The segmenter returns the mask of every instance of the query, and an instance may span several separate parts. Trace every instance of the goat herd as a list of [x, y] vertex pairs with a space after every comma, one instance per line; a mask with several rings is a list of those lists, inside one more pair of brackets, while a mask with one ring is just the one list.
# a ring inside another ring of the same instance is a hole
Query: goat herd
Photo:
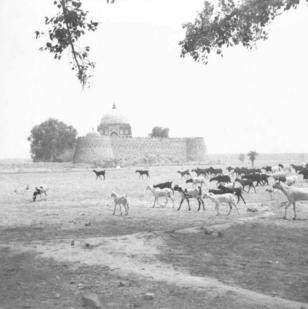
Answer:
[[[184, 201], [186, 201], [189, 211], [191, 210], [190, 201], [195, 199], [198, 204], [198, 212], [202, 207], [205, 211], [205, 206], [204, 199], [210, 199], [215, 205], [215, 209], [218, 216], [221, 204], [227, 204], [229, 207], [228, 216], [234, 207], [238, 211], [237, 205], [242, 201], [246, 207], [246, 203], [243, 193], [256, 192], [257, 187], [266, 187], [266, 191], [271, 194], [276, 190], [281, 191], [288, 199], [280, 205], [285, 207], [284, 219], [286, 219], [288, 207], [293, 205], [294, 219], [296, 219], [296, 201], [308, 201], [308, 187], [296, 187], [295, 185], [299, 180], [301, 174], [304, 180], [308, 179], [308, 164], [304, 165], [296, 165], [292, 164], [286, 167], [281, 164], [275, 166], [266, 166], [262, 168], [232, 167], [226, 167], [225, 174], [221, 168], [197, 168], [190, 170], [176, 171], [189, 187], [184, 188], [177, 184], [173, 184], [173, 180], [153, 185], [148, 185], [145, 189], [150, 191], [154, 197], [153, 208], [160, 198], [164, 198], [165, 202], [163, 206], [167, 206], [169, 199], [174, 207], [175, 201], [175, 191], [179, 194], [181, 199], [177, 210], [180, 210]], [[127, 195], [122, 195], [112, 192], [111, 197], [114, 201], [114, 209], [113, 214], [114, 216], [118, 207], [121, 215], [123, 206], [125, 215], [128, 215], [129, 207]], [[33, 193], [33, 202], [38, 196], [47, 195], [48, 185], [41, 185], [36, 187]], [[150, 171], [147, 169], [139, 170], [135, 170], [141, 179], [150, 179]], [[97, 179], [106, 179], [106, 170], [93, 170]], [[274, 184], [270, 187], [269, 182], [270, 177], [274, 180]], [[215, 187], [208, 188], [211, 183], [215, 183]]]

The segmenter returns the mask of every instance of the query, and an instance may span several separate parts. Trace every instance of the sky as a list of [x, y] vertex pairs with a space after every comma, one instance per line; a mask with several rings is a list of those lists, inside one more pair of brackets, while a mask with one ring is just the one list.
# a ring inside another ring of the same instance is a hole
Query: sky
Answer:
[[28, 137], [32, 127], [52, 117], [74, 126], [81, 136], [97, 127], [103, 114], [109, 112], [114, 101], [119, 111], [130, 121], [134, 136], [147, 136], [153, 127], [157, 125], [170, 128], [170, 137], [203, 136], [209, 153], [244, 153], [253, 149], [261, 153], [308, 152], [308, 144], [305, 140], [308, 99], [307, 91], [308, 53], [308, 7], [305, 3], [296, 10], [289, 11], [277, 18], [271, 26], [269, 39], [258, 43], [257, 48], [250, 51], [240, 47], [225, 50], [225, 57], [215, 56], [211, 57], [208, 65], [194, 62], [189, 56], [181, 58], [178, 42], [184, 38], [183, 23], [192, 21], [203, 6], [203, 0], [117, 0], [114, 5], [107, 5], [105, 0], [83, 0], [84, 5], [89, 11], [89, 18], [100, 22], [98, 30], [88, 35], [82, 43], [91, 45], [90, 58], [96, 62], [91, 88], [83, 90], [70, 68], [68, 55], [56, 62], [50, 54], [38, 50], [45, 40], [35, 40], [34, 30], [45, 30], [44, 16], [52, 16], [54, 9], [51, 0], [0, 0], [0, 36], [1, 40], [0, 57], [0, 158], [30, 158]]

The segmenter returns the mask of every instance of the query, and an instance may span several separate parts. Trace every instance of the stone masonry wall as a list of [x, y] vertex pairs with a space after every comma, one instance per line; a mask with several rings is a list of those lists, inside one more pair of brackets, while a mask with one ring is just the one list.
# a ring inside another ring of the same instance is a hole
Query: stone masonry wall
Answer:
[[74, 163], [83, 163], [102, 162], [107, 160], [118, 159], [137, 162], [146, 156], [153, 157], [159, 161], [160, 159], [175, 162], [183, 163], [187, 161], [200, 161], [205, 160], [206, 150], [203, 138], [169, 138], [165, 139], [155, 138], [120, 138], [98, 137], [79, 137], [74, 158]]

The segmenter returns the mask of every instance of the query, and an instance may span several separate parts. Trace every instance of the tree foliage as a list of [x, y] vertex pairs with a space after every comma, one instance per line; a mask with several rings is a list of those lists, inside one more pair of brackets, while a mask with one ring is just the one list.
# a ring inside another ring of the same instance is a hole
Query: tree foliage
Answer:
[[254, 167], [254, 162], [256, 158], [258, 155], [259, 154], [255, 151], [249, 151], [247, 155], [250, 161], [251, 161], [252, 167]]
[[153, 138], [153, 137], [164, 138], [168, 138], [169, 136], [169, 128], [164, 128], [157, 126], [155, 126], [152, 130], [152, 132], [148, 135]]
[[31, 144], [31, 156], [34, 162], [40, 161], [47, 162], [52, 162], [59, 161], [60, 156], [66, 151], [74, 148], [76, 141], [77, 131], [74, 127], [66, 125], [65, 123], [60, 121], [52, 118], [32, 128], [30, 136], [28, 138]]
[[84, 47], [84, 48], [77, 46], [77, 41], [88, 31], [96, 31], [98, 23], [91, 20], [87, 20], [87, 16], [88, 12], [83, 10], [81, 0], [54, 0], [53, 4], [56, 6], [58, 13], [53, 17], [45, 17], [45, 24], [49, 27], [48, 34], [39, 31], [35, 31], [36, 37], [37, 38], [44, 34], [47, 38], [47, 42], [40, 50], [44, 50], [54, 54], [54, 58], [60, 60], [64, 51], [69, 49], [71, 53], [71, 60], [72, 70], [76, 71], [76, 74], [83, 87], [88, 83], [90, 76], [91, 78], [90, 70], [95, 67], [95, 63], [89, 59], [89, 55], [90, 47], [88, 46]]
[[[279, 15], [283, 12], [292, 8], [296, 8], [301, 0], [245, 0], [240, 1], [232, 0], [219, 0], [216, 6], [209, 1], [205, 1], [204, 8], [198, 15], [193, 23], [188, 23], [182, 26], [186, 31], [185, 39], [179, 43], [182, 49], [181, 54], [183, 58], [187, 53], [196, 61], [208, 62], [208, 58], [211, 52], [222, 55], [222, 48], [240, 45], [249, 48], [253, 48], [258, 40], [264, 40], [268, 38], [268, 25]], [[308, 0], [302, 0], [307, 2]]]

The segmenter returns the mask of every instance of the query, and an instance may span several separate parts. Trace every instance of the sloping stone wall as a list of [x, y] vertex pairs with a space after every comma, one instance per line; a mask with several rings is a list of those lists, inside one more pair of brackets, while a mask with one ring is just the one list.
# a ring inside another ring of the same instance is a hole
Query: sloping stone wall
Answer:
[[98, 137], [91, 137], [79, 137], [74, 158], [74, 163], [84, 163], [101, 162], [115, 159], [116, 160], [123, 160], [133, 162], [137, 162], [141, 160], [146, 156], [153, 157], [159, 161], [160, 159], [172, 162], [200, 161], [205, 160], [206, 154], [206, 148], [203, 138], [166, 138], [162, 139], [158, 138], [122, 138]]

